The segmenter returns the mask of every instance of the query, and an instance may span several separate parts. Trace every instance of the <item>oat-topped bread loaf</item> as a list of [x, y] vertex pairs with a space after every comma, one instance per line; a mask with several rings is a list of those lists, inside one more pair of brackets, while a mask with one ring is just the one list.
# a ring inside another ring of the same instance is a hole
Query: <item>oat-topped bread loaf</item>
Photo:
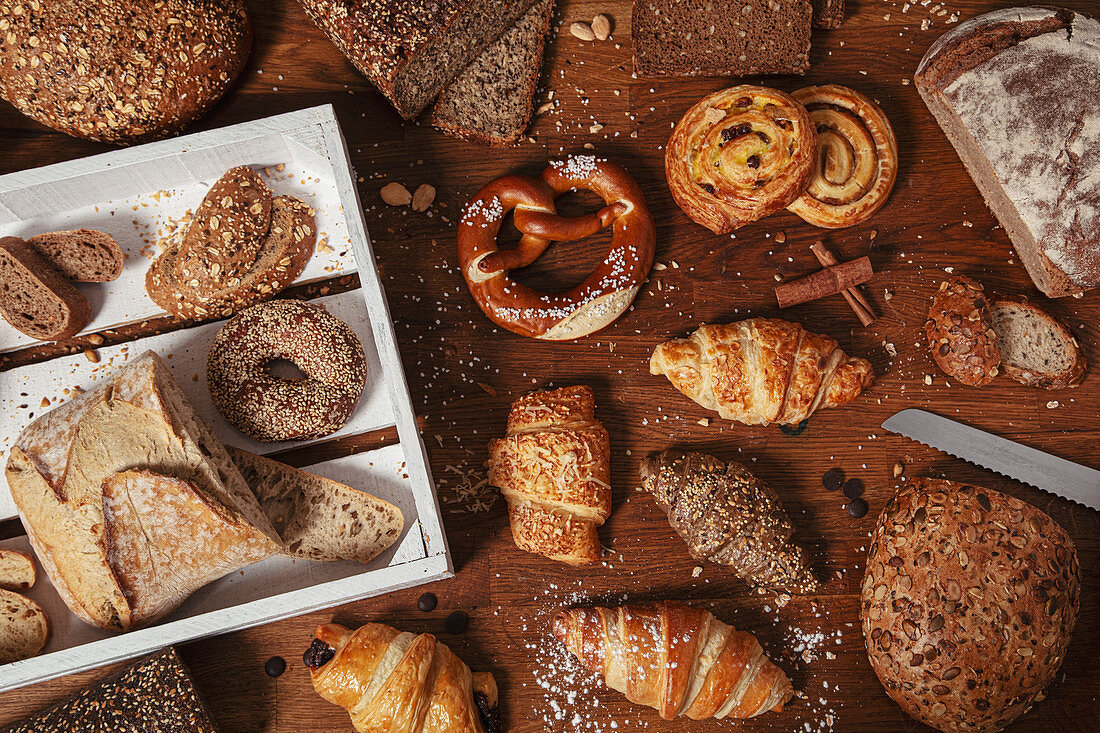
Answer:
[[212, 720], [186, 666], [171, 646], [77, 693], [69, 699], [5, 729], [3, 733], [154, 733], [216, 733], [217, 729]]
[[176, 132], [203, 114], [225, 93], [245, 65], [251, 45], [251, 24], [243, 0], [50, 0], [0, 0], [0, 95], [29, 117], [69, 135], [107, 142], [128, 144], [159, 138]]
[[917, 478], [899, 491], [882, 511], [871, 541], [862, 589], [861, 612], [863, 632], [871, 664], [890, 696], [913, 718], [949, 733], [992, 733], [1005, 727], [1041, 699], [1065, 657], [1079, 609], [1079, 567], [1073, 541], [1049, 516], [1029, 504], [993, 490], [941, 480]]
[[159, 619], [180, 604], [189, 592], [228, 573], [279, 552], [281, 541], [229, 455], [191, 407], [163, 361], [151, 351], [131, 361], [95, 388], [40, 416], [20, 434], [8, 458], [6, 478], [32, 547], [61, 598], [81, 619], [107, 630], [124, 630]]
[[402, 116], [409, 120], [420, 114], [458, 74], [521, 16], [532, 5], [533, 0], [339, 0], [298, 0], [308, 14], [345, 56], [387, 97]]
[[744, 0], [721, 6], [710, 0], [634, 0], [631, 18], [635, 74], [645, 77], [676, 76], [740, 76], [782, 74], [803, 74], [809, 66], [812, 9], [809, 0]]
[[516, 24], [491, 45], [446, 87], [431, 111], [431, 123], [443, 131], [474, 142], [492, 146], [512, 145], [521, 138], [529, 125], [533, 112], [536, 91], [541, 77], [544, 50], [554, 6], [553, 0], [538, 0]]
[[1069, 296], [1100, 285], [1100, 187], [1096, 179], [1100, 166], [1100, 115], [1095, 104], [1100, 95], [1100, 21], [1072, 11], [1046, 7], [1002, 9], [973, 18], [938, 39], [924, 56], [915, 75], [918, 91], [951, 141], [988, 204], [1006, 230], [1036, 286], [1049, 297]]

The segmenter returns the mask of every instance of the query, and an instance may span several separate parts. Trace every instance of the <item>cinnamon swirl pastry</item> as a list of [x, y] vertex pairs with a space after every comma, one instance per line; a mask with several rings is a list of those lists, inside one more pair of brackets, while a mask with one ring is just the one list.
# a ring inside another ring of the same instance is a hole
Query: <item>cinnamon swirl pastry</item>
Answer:
[[843, 228], [865, 221], [886, 202], [895, 182], [898, 166], [896, 138], [888, 119], [874, 102], [859, 92], [839, 85], [811, 86], [794, 92], [792, 96], [807, 109], [817, 131], [818, 141], [817, 162], [807, 190], [787, 208], [810, 224], [824, 228]]
[[817, 144], [813, 121], [801, 104], [784, 92], [751, 85], [741, 85], [711, 94], [689, 109], [676, 126], [667, 146], [665, 162], [667, 180], [674, 199], [690, 218], [717, 233], [726, 233], [785, 208], [801, 195], [813, 172]]

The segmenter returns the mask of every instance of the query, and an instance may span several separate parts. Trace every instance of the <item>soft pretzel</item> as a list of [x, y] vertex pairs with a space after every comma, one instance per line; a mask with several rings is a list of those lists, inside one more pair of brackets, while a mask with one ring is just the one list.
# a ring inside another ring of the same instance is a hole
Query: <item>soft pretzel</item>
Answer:
[[811, 86], [794, 92], [792, 96], [807, 109], [818, 134], [817, 160], [807, 191], [786, 208], [810, 224], [824, 228], [843, 228], [865, 221], [886, 202], [895, 182], [898, 165], [898, 155], [895, 135], [887, 118], [874, 102], [859, 92], [839, 85]]
[[[609, 325], [629, 307], [653, 264], [656, 238], [654, 222], [636, 182], [624, 168], [609, 161], [586, 155], [552, 161], [537, 179], [516, 174], [496, 179], [481, 189], [468, 204], [458, 227], [458, 255], [462, 273], [476, 302], [491, 320], [516, 334], [548, 340], [573, 340]], [[561, 295], [546, 294], [520, 284], [509, 276], [509, 270], [532, 264], [553, 241], [572, 241], [591, 235], [608, 226], [614, 227], [611, 247], [606, 257], [582, 284]], [[559, 195], [578, 189], [591, 190], [608, 204], [594, 214], [577, 217], [558, 216], [554, 201]], [[513, 222], [522, 234], [519, 244], [512, 250], [498, 250], [496, 238], [505, 216], [514, 209]]]
[[784, 92], [757, 86], [741, 85], [711, 94], [692, 107], [677, 124], [667, 145], [665, 165], [668, 184], [675, 201], [691, 219], [719, 234], [727, 233], [783, 209], [802, 194], [813, 172], [817, 146], [813, 123], [803, 106]]

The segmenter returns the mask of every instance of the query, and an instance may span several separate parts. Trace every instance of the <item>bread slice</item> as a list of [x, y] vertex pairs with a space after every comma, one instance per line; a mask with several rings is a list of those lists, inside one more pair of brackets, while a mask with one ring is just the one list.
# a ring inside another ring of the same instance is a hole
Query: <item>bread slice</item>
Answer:
[[538, 0], [516, 24], [491, 45], [450, 83], [437, 100], [432, 111], [431, 121], [434, 126], [452, 135], [488, 146], [502, 146], [514, 144], [524, 135], [532, 117], [536, 92], [541, 76], [544, 51], [554, 7], [553, 0]]
[[994, 301], [991, 305], [992, 327], [999, 336], [1002, 361], [1001, 370], [1010, 377], [1025, 385], [1051, 389], [1058, 389], [1076, 386], [1084, 379], [1087, 368], [1085, 356], [1077, 340], [1066, 326], [1042, 309], [1026, 300], [1005, 298]]
[[89, 228], [45, 233], [31, 237], [27, 242], [33, 249], [67, 279], [78, 282], [108, 282], [117, 279], [122, 272], [124, 261], [122, 250], [112, 236]]
[[33, 586], [36, 581], [36, 569], [33, 559], [29, 554], [9, 549], [0, 549], [0, 588], [19, 591], [28, 589]]
[[351, 560], [367, 564], [396, 541], [405, 525], [400, 509], [369, 494], [329, 479], [313, 475], [272, 460], [229, 446], [228, 451], [285, 543], [283, 553], [289, 556], [322, 561]]
[[2, 237], [0, 241], [0, 315], [19, 331], [33, 338], [45, 341], [66, 339], [76, 334], [86, 326], [91, 316], [91, 308], [87, 299], [28, 244], [17, 237]]
[[203, 295], [179, 278], [177, 272], [181, 243], [173, 243], [151, 266], [146, 275], [146, 289], [152, 300], [169, 313], [183, 320], [200, 320], [228, 316], [258, 302], [269, 299], [292, 283], [303, 272], [313, 253], [316, 239], [314, 211], [295, 197], [281, 196], [273, 198], [270, 227], [257, 253], [254, 265], [235, 283], [226, 283], [222, 288]]
[[635, 74], [644, 77], [677, 76], [737, 76], [783, 74], [803, 74], [809, 66], [812, 8], [809, 0], [773, 0], [728, 7], [719, 5], [710, 0], [634, 0], [631, 18]]
[[34, 601], [20, 594], [7, 590], [0, 590], [0, 665], [28, 658], [38, 654], [45, 645], [49, 635], [49, 623], [46, 614]]

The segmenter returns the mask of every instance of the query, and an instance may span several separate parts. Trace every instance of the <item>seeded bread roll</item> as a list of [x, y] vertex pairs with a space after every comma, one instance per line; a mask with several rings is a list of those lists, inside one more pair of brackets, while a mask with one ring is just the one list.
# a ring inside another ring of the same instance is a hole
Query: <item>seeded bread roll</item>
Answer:
[[0, 47], [0, 96], [40, 123], [70, 135], [105, 142], [129, 144], [171, 135], [207, 112], [236, 79], [247, 59], [251, 44], [251, 27], [243, 0], [98, 0], [8, 0], [0, 3], [0, 27], [4, 34]]
[[934, 360], [946, 374], [967, 385], [980, 386], [987, 384], [998, 374], [1001, 362], [999, 338], [992, 326], [992, 319], [982, 285], [964, 276], [956, 276], [942, 283], [933, 297], [925, 327]]
[[2, 237], [0, 241], [0, 315], [17, 330], [35, 339], [46, 341], [66, 339], [81, 331], [91, 319], [91, 308], [87, 299], [28, 244], [17, 237]]
[[1063, 661], [1077, 617], [1079, 598], [1079, 567], [1073, 541], [1050, 517], [1029, 504], [993, 490], [941, 480], [919, 479], [902, 488], [884, 508], [870, 546], [862, 589], [861, 618], [870, 663], [889, 694], [910, 716], [937, 729], [954, 733], [992, 733], [1002, 729], [1039, 701]]
[[108, 282], [117, 279], [121, 274], [124, 263], [123, 253], [114, 238], [105, 233], [89, 229], [49, 232], [30, 237], [27, 242], [39, 255], [45, 259], [61, 274], [70, 280], [78, 282]]
[[1058, 389], [1077, 386], [1085, 378], [1087, 363], [1081, 346], [1067, 327], [1044, 310], [1022, 298], [999, 298], [991, 304], [992, 326], [999, 336], [1002, 356], [1002, 369], [1007, 376], [1025, 385], [1049, 389]]

